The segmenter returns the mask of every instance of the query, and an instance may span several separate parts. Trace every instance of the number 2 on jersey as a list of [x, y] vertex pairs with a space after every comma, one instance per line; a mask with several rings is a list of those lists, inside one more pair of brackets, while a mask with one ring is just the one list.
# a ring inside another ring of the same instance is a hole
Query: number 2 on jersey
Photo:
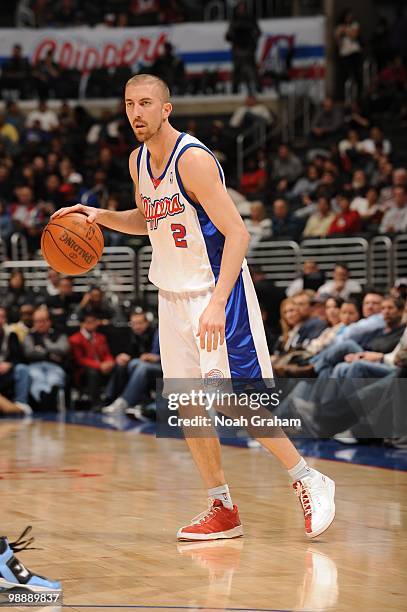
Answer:
[[172, 225], [171, 223], [171, 231], [172, 231], [175, 244], [176, 247], [181, 248], [187, 248], [187, 241], [185, 238], [186, 233], [186, 229], [184, 225], [180, 224], [173, 223]]

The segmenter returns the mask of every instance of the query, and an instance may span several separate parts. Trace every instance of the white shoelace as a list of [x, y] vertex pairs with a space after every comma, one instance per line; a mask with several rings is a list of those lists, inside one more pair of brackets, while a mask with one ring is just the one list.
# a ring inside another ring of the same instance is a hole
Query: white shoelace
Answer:
[[195, 517], [191, 520], [191, 524], [196, 524], [204, 522], [210, 518], [210, 517], [214, 516], [215, 512], [220, 510], [220, 507], [215, 506], [214, 508], [213, 504], [214, 500], [210, 499], [208, 501], [209, 503], [208, 508], [204, 511]]

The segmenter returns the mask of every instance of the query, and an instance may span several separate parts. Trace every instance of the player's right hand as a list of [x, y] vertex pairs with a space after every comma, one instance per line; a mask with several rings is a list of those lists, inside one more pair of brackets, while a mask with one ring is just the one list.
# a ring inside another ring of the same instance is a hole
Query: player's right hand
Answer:
[[51, 217], [52, 220], [63, 216], [69, 213], [76, 212], [83, 213], [87, 216], [87, 220], [90, 224], [96, 220], [98, 209], [88, 206], [83, 205], [78, 203], [78, 204], [71, 206], [62, 208], [56, 211]]

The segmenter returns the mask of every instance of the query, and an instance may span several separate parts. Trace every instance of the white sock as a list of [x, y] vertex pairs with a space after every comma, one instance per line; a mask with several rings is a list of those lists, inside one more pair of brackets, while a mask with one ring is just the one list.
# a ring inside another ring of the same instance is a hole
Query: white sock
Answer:
[[233, 505], [228, 485], [226, 484], [214, 488], [208, 489], [208, 497], [212, 499], [216, 499], [220, 500], [225, 507], [231, 510], [233, 509]]
[[307, 464], [304, 458], [301, 458], [299, 462], [292, 468], [288, 470], [288, 471], [294, 483], [295, 482], [304, 478], [312, 475], [313, 470]]

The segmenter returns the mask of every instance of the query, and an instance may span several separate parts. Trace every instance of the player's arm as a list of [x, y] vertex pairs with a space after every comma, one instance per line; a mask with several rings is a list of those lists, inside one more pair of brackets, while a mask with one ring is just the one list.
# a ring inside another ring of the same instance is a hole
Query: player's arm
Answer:
[[119, 232], [136, 235], [148, 234], [145, 219], [142, 209], [140, 196], [138, 188], [138, 180], [136, 166], [136, 162], [137, 150], [131, 153], [129, 161], [129, 165], [130, 173], [134, 183], [135, 191], [136, 208], [128, 211], [113, 211], [77, 204], [73, 206], [61, 208], [52, 215], [52, 219], [63, 216], [71, 212], [80, 212], [85, 214], [89, 223], [94, 222]]
[[205, 349], [205, 335], [207, 350], [216, 349], [218, 345], [218, 339], [223, 344], [225, 331], [225, 310], [228, 298], [239, 275], [248, 246], [250, 238], [242, 219], [235, 206], [220, 180], [219, 172], [216, 162], [208, 153], [201, 149], [191, 147], [181, 156], [178, 167], [183, 184], [190, 197], [201, 204], [216, 227], [224, 235], [225, 240], [220, 272], [217, 283], [208, 306], [201, 315], [199, 332], [201, 347]]

